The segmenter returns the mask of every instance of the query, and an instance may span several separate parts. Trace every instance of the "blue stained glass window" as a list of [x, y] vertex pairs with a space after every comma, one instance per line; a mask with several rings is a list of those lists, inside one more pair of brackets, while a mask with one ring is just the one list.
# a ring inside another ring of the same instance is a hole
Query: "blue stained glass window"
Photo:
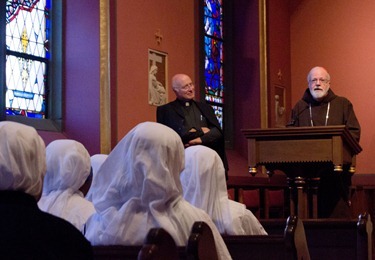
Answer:
[[215, 112], [216, 117], [217, 117], [219, 122], [222, 127], [223, 123], [223, 108], [220, 106], [213, 106], [215, 105], [212, 106]]
[[205, 33], [204, 40], [205, 62], [204, 66], [205, 70], [204, 72], [205, 84], [205, 100], [210, 103], [213, 107], [221, 125], [223, 128], [223, 116], [224, 94], [224, 73], [223, 66], [224, 62], [223, 33], [223, 11], [222, 0], [204, 0], [204, 25]]
[[6, 85], [5, 103], [7, 115], [17, 115], [36, 118], [45, 118], [46, 114], [46, 98], [48, 77], [48, 65], [50, 58], [49, 40], [50, 34], [50, 21], [49, 17], [51, 5], [51, 0], [7, 0], [6, 5]]
[[213, 36], [217, 38], [222, 38], [222, 1], [220, 0], [204, 0], [205, 4], [204, 9], [204, 19], [205, 31], [207, 35]]

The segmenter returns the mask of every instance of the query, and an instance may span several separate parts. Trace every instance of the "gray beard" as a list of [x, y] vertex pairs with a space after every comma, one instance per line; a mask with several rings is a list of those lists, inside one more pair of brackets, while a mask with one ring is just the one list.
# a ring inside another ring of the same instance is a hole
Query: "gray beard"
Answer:
[[320, 101], [325, 97], [327, 96], [329, 88], [328, 90], [327, 88], [326, 92], [318, 92], [318, 93], [314, 91], [310, 91], [310, 92], [312, 96], [315, 100]]

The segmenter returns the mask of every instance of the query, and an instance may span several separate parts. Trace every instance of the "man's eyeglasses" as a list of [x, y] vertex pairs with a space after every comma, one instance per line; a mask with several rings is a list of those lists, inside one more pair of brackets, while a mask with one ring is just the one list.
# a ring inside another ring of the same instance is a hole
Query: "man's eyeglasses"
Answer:
[[181, 87], [180, 89], [185, 91], [191, 88], [194, 88], [194, 83], [190, 82], [192, 83], [189, 83]]
[[327, 83], [330, 81], [328, 79], [318, 78], [320, 79], [315, 78], [311, 80], [310, 79], [310, 83], [317, 84], [318, 82], [318, 81], [323, 84]]

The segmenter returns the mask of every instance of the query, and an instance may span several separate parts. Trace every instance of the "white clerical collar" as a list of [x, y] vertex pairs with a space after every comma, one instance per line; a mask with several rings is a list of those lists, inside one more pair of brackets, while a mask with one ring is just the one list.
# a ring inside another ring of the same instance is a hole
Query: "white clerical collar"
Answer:
[[193, 100], [179, 100], [179, 103], [184, 107], [188, 107], [192, 105]]

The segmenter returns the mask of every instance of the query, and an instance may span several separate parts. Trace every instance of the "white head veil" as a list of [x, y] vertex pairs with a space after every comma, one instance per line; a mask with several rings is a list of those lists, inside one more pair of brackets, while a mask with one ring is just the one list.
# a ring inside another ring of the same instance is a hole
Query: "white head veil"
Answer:
[[38, 198], [41, 192], [43, 183], [43, 177], [46, 171], [45, 144], [34, 128], [16, 122], [2, 121], [0, 124], [0, 190], [19, 190]]
[[[42, 210], [63, 218], [69, 221], [80, 229], [83, 225], [88, 217], [83, 214], [91, 215], [94, 211], [93, 205], [83, 198], [83, 194], [79, 190], [90, 174], [91, 168], [90, 155], [84, 146], [77, 141], [66, 139], [52, 141], [46, 148], [47, 172], [44, 179], [43, 194], [37, 205], [42, 209]], [[74, 212], [73, 208], [79, 207], [77, 205], [78, 202], [81, 208], [80, 212]], [[74, 205], [69, 203], [75, 200]]]
[[188, 147], [185, 151], [185, 159], [186, 163], [184, 171], [181, 174], [181, 181], [183, 188], [184, 198], [193, 205], [206, 211], [222, 234], [239, 235], [266, 234], [264, 229], [254, 215], [242, 204], [228, 199], [227, 187], [225, 177], [225, 170], [222, 161], [217, 153], [213, 150], [207, 147], [199, 145]]
[[53, 191], [59, 190], [63, 191], [69, 189], [73, 190], [75, 193], [83, 185], [90, 173], [91, 169], [90, 155], [84, 146], [80, 143], [76, 141], [67, 139], [60, 140], [56, 140], [50, 143], [46, 148], [47, 172], [44, 180], [43, 195], [47, 195]]
[[158, 123], [150, 122], [145, 122], [139, 124], [128, 133], [113, 150], [98, 171], [96, 184], [92, 187], [93, 202], [97, 211], [87, 222], [86, 235], [93, 245], [104, 244], [123, 244], [127, 245], [142, 244], [145, 237], [150, 228], [161, 227], [171, 234], [177, 245], [186, 245], [194, 221], [206, 221], [212, 228], [220, 255], [230, 256], [227, 249], [214, 224], [206, 213], [186, 202], [182, 197], [182, 189], [179, 177], [180, 173], [184, 167], [184, 147], [180, 137], [170, 128]]
[[138, 125], [129, 132], [114, 148], [100, 168], [97, 174], [97, 182], [91, 187], [93, 195], [92, 196], [95, 207], [99, 213], [104, 211], [109, 207], [114, 207], [119, 210], [126, 203], [136, 203], [143, 209], [151, 209], [160, 207], [165, 209], [165, 203], [177, 199], [182, 192], [179, 175], [184, 165], [184, 148], [178, 135], [165, 126], [156, 123], [146, 122]]
[[[108, 156], [107, 154], [96, 154], [90, 157], [92, 170], [93, 174], [92, 182], [91, 186], [94, 186], [94, 184], [96, 181], [96, 175], [99, 169], [105, 160]], [[90, 201], [92, 201], [92, 189], [90, 188], [85, 198]]]
[[208, 213], [216, 225], [220, 233], [224, 234], [226, 233], [233, 234], [232, 221], [232, 217], [230, 212], [223, 164], [221, 159], [215, 151], [205, 146], [199, 145], [188, 147], [185, 152], [185, 168], [180, 177], [183, 189], [184, 198], [189, 202], [197, 207], [202, 209]]

